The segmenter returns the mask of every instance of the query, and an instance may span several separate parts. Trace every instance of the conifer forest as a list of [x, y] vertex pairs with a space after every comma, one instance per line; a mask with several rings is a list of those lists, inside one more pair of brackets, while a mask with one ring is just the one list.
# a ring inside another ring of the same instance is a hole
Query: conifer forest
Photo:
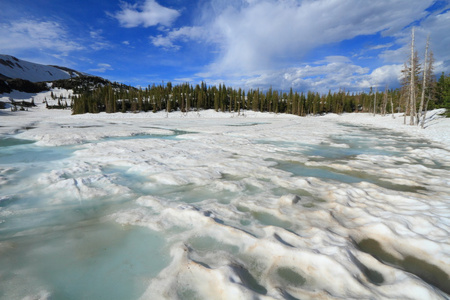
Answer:
[[[245, 90], [228, 87], [223, 83], [218, 86], [210, 86], [203, 82], [194, 86], [188, 83], [173, 85], [169, 82], [165, 84], [153, 85], [143, 88], [136, 88], [121, 84], [109, 83], [96, 83], [94, 87], [88, 85], [74, 90], [77, 95], [72, 98], [72, 114], [95, 113], [104, 112], [108, 113], [150, 111], [156, 112], [163, 110], [168, 112], [179, 111], [184, 113], [209, 109], [213, 109], [219, 112], [235, 112], [242, 115], [247, 110], [276, 113], [285, 113], [303, 116], [329, 113], [362, 112], [376, 113], [381, 115], [400, 112], [409, 112], [408, 86], [405, 84], [401, 89], [388, 89], [380, 90], [371, 88], [369, 92], [353, 93], [344, 90], [322, 94], [309, 91], [305, 93], [291, 90], [287, 91], [280, 91], [270, 88], [266, 90], [256, 89]], [[428, 109], [439, 107], [450, 108], [450, 79], [449, 75], [442, 74], [438, 81], [431, 79], [431, 85], [425, 90], [428, 101]], [[420, 82], [415, 93], [421, 92]], [[419, 75], [415, 78], [419, 82]], [[420, 102], [420, 97], [415, 98]]]

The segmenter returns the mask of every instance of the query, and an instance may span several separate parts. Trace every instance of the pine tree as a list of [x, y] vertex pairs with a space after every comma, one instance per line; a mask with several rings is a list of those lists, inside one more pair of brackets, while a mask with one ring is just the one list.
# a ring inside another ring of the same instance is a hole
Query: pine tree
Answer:
[[[237, 106], [238, 104], [237, 111], [239, 116], [240, 114], [241, 105], [243, 101], [241, 94], [242, 96], [242, 92], [241, 88], [239, 88], [237, 98]], [[245, 96], [245, 91], [244, 94]]]
[[139, 111], [143, 111], [143, 95], [142, 88], [139, 88], [138, 93], [138, 109]]
[[436, 99], [437, 97], [436, 104], [437, 106], [447, 108], [445, 109], [450, 110], [450, 75], [446, 76], [444, 72], [443, 71], [436, 85]]
[[214, 109], [217, 113], [219, 110], [219, 104], [220, 100], [219, 99], [220, 97], [219, 92], [216, 87], [213, 88], [214, 94]]

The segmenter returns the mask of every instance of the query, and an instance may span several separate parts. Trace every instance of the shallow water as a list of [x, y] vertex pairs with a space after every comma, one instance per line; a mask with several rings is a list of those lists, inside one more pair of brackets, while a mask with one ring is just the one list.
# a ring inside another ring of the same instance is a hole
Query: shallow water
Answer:
[[[55, 227], [56, 226], [34, 228], [27, 234], [2, 240], [9, 249], [2, 249], [2, 281], [0, 285], [1, 295], [6, 299], [17, 299], [28, 295], [32, 295], [41, 290], [48, 291], [53, 299], [128, 299], [138, 298], [146, 289], [149, 279], [157, 275], [168, 263], [168, 256], [163, 252], [164, 242], [163, 237], [148, 230], [137, 228], [124, 228], [116, 224], [88, 220], [67, 226]], [[20, 274], [21, 278], [16, 277]]]
[[69, 157], [73, 150], [71, 147], [44, 147], [36, 146], [33, 141], [27, 140], [23, 140], [9, 137], [11, 138], [6, 138], [0, 139], [0, 164], [8, 165], [12, 164], [23, 163], [27, 164], [35, 162], [48, 162], [58, 160]]
[[[182, 135], [186, 134], [190, 134], [192, 132], [189, 132], [181, 130], [170, 130], [173, 132], [170, 134], [138, 134], [129, 136], [115, 137], [108, 137], [96, 142], [113, 141], [127, 140], [142, 139], [163, 139], [172, 140], [177, 138]], [[149, 127], [147, 128], [159, 129], [161, 128]]]
[[328, 170], [324, 167], [319, 167], [315, 168], [313, 167], [309, 167], [299, 163], [290, 161], [284, 161], [282, 162], [278, 162], [276, 168], [289, 172], [296, 176], [309, 177], [314, 177], [326, 180], [330, 180], [335, 181], [347, 183], [357, 183], [363, 181], [373, 182], [369, 178], [365, 178], [347, 175], [343, 173], [339, 173]]
[[8, 147], [15, 146], [19, 145], [30, 144], [34, 143], [34, 141], [19, 139], [14, 138], [10, 137], [3, 137], [5, 138], [0, 138], [0, 147]]
[[164, 237], [159, 233], [137, 227], [121, 226], [114, 222], [105, 220], [105, 216], [116, 211], [124, 205], [128, 207], [131, 199], [119, 197], [112, 203], [101, 197], [88, 202], [69, 200], [75, 195], [63, 194], [67, 201], [57, 196], [50, 202], [56, 191], [47, 191], [46, 184], [40, 182], [42, 175], [68, 166], [67, 161], [76, 149], [71, 147], [40, 147], [31, 142], [9, 138], [0, 149], [0, 169], [2, 176], [7, 182], [1, 185], [0, 202], [0, 284], [0, 299], [19, 299], [32, 295], [51, 295], [51, 299], [114, 299], [137, 298], [145, 291], [149, 280], [168, 264], [169, 260], [164, 250]]
[[[446, 261], [438, 268], [440, 258], [447, 248], [448, 229], [445, 176], [449, 175], [447, 162], [435, 157], [417, 156], [413, 150], [446, 152], [437, 146], [411, 137], [400, 137], [388, 131], [341, 125], [346, 132], [331, 133], [325, 143], [313, 144], [302, 140], [278, 141], [249, 138], [232, 147], [233, 138], [199, 136], [194, 140], [177, 138], [189, 132], [172, 128], [173, 134], [112, 137], [72, 147], [40, 147], [29, 141], [10, 138], [0, 139], [0, 299], [20, 299], [26, 297], [57, 299], [141, 299], [255, 299], [263, 295], [273, 299], [350, 298], [402, 298], [420, 296], [439, 299], [446, 296], [439, 289], [448, 282], [445, 278], [434, 282], [427, 273], [446, 275]], [[227, 124], [227, 126], [257, 128], [268, 123]], [[366, 247], [370, 240], [385, 241], [372, 251]], [[409, 266], [412, 260], [426, 267], [423, 272]], [[416, 258], [412, 252], [422, 253]]]

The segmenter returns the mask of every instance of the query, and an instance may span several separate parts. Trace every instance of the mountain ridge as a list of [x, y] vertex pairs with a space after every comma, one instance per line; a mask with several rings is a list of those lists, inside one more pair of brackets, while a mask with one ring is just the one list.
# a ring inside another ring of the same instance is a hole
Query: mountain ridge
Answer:
[[9, 93], [14, 90], [30, 93], [36, 93], [48, 90], [52, 86], [58, 86], [66, 88], [74, 88], [84, 86], [93, 86], [96, 84], [107, 84], [109, 80], [96, 76], [66, 67], [51, 65], [44, 65], [20, 59], [10, 55], [0, 54], [0, 94]]
[[0, 54], [0, 80], [17, 79], [27, 80], [33, 82], [53, 81], [63, 79], [68, 79], [81, 76], [91, 76], [91, 75], [68, 68], [52, 65], [44, 65], [20, 59], [10, 55]]

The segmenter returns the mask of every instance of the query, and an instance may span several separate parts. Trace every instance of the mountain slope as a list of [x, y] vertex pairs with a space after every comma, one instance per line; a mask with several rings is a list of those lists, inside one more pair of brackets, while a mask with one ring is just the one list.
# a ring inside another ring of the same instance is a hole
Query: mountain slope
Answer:
[[83, 75], [87, 75], [77, 71], [66, 68], [59, 67], [55, 66], [50, 66], [34, 63], [19, 59], [9, 55], [4, 55], [0, 54], [0, 80], [4, 80], [10, 78], [14, 79], [17, 78], [27, 80], [33, 82], [50, 81], [62, 79], [67, 79]]

